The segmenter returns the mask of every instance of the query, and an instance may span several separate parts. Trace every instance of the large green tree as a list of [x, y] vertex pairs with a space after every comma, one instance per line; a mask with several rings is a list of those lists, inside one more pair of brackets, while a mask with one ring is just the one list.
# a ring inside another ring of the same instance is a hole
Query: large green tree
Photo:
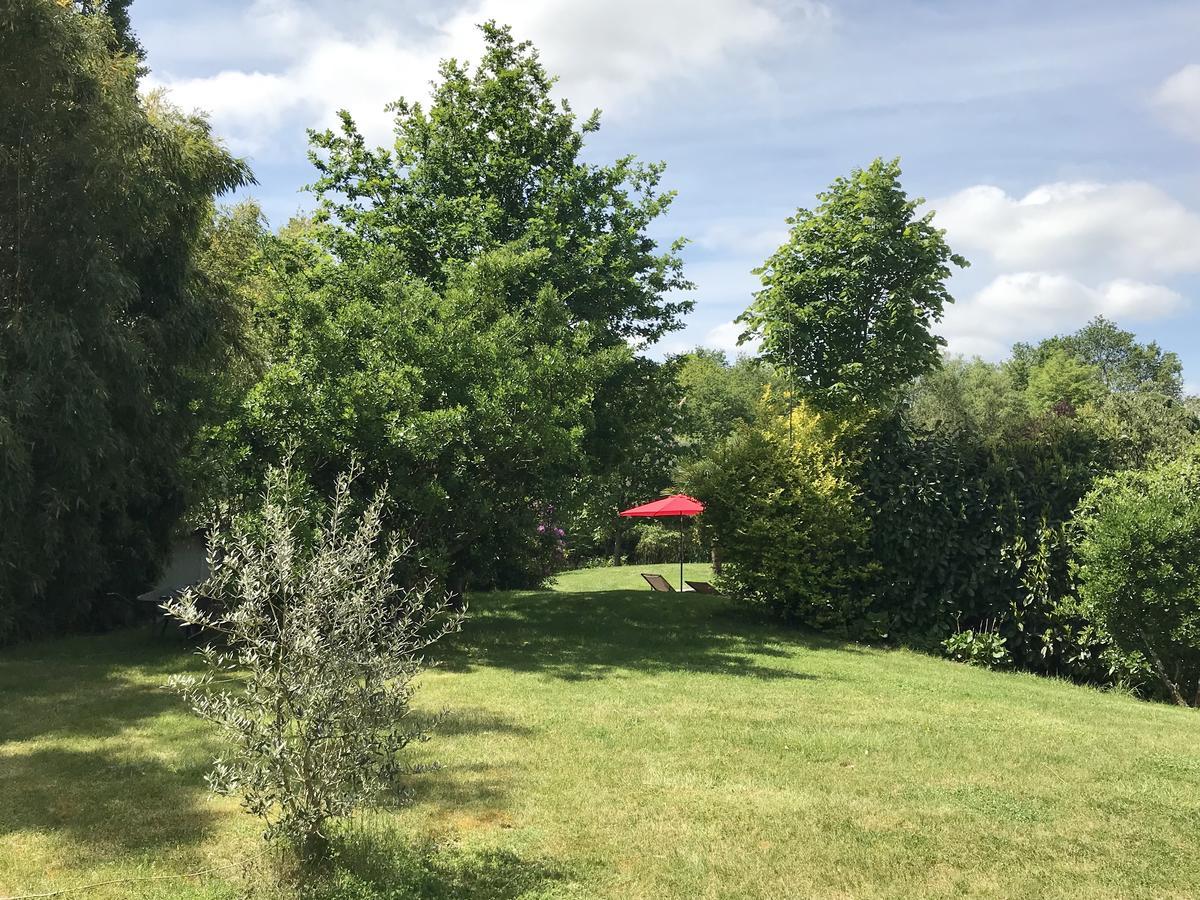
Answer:
[[1151, 392], [1122, 392], [1107, 395], [1095, 407], [1084, 411], [1084, 415], [1109, 446], [1114, 470], [1139, 469], [1180, 456], [1189, 446], [1195, 443], [1200, 430], [1200, 411], [1194, 406], [1168, 396]]
[[677, 378], [681, 395], [680, 440], [684, 454], [692, 459], [702, 456], [731, 434], [739, 424], [753, 422], [756, 417], [758, 405], [770, 380], [770, 368], [757, 358], [741, 357], [731, 364], [723, 351], [700, 347], [677, 358], [678, 373]]
[[946, 358], [938, 369], [923, 376], [912, 385], [908, 398], [909, 421], [921, 431], [930, 431], [943, 427], [953, 431], [967, 431], [993, 442], [1029, 419], [1025, 395], [1017, 389], [1011, 375], [1003, 365], [990, 363], [978, 358], [968, 359], [952, 356]]
[[392, 147], [371, 149], [349, 116], [343, 113], [340, 131], [314, 134], [312, 158], [320, 175], [314, 187], [321, 197], [320, 219], [330, 227], [329, 248], [344, 258], [353, 258], [362, 245], [389, 245], [403, 270], [440, 289], [457, 267], [484, 252], [514, 242], [546, 252], [540, 264], [529, 273], [527, 285], [550, 285], [562, 296], [573, 325], [587, 328], [591, 342], [609, 344], [621, 339], [654, 340], [678, 326], [691, 301], [665, 295], [690, 286], [683, 277], [678, 243], [662, 250], [648, 234], [648, 226], [669, 207], [674, 193], [659, 191], [663, 164], [641, 164], [628, 155], [607, 166], [582, 160], [585, 137], [599, 128], [598, 110], [579, 123], [569, 106], [552, 98], [554, 79], [547, 74], [531, 44], [515, 41], [509, 29], [489, 22], [481, 27], [487, 47], [475, 71], [453, 58], [442, 63], [429, 108], [402, 100], [394, 103], [396, 139]]
[[248, 170], [213, 141], [205, 120], [178, 114], [153, 97], [142, 101], [137, 90], [138, 59], [103, 8], [82, 10], [53, 0], [11, 0], [0, 29], [0, 373], [0, 639], [41, 629], [94, 624], [110, 612], [96, 604], [112, 594], [127, 594], [150, 578], [184, 500], [179, 460], [195, 429], [194, 407], [205, 391], [205, 373], [219, 364], [228, 342], [232, 297], [204, 278], [195, 254], [211, 216], [213, 195], [249, 181]]
[[953, 265], [966, 266], [966, 260], [950, 251], [930, 212], [918, 215], [922, 199], [910, 199], [901, 186], [899, 160], [877, 160], [834, 181], [814, 210], [801, 209], [787, 221], [792, 225], [788, 239], [758, 270], [763, 286], [739, 321], [747, 327], [742, 338], [762, 338], [762, 355], [792, 378], [799, 392], [819, 408], [881, 403], [914, 378], [937, 367], [942, 339], [930, 331], [952, 299], [945, 285]]
[[1099, 369], [1062, 349], [1054, 349], [1030, 369], [1025, 389], [1025, 393], [1031, 412], [1041, 414], [1057, 407], [1072, 411], [1099, 401], [1107, 391]]
[[373, 264], [360, 257], [353, 265], [328, 255], [307, 260], [258, 311], [266, 358], [263, 373], [245, 396], [233, 420], [212, 431], [211, 452], [228, 462], [224, 483], [252, 490], [264, 465], [287, 459], [321, 492], [328, 489], [341, 466], [352, 457], [361, 461], [365, 489], [387, 485], [393, 502], [392, 524], [417, 542], [430, 568], [455, 587], [529, 583], [541, 574], [536, 527], [581, 466], [580, 449], [594, 362], [567, 323], [565, 306], [552, 287], [544, 286], [514, 309], [513, 291], [543, 262], [544, 252], [503, 248], [486, 253], [456, 272], [441, 291], [393, 266], [391, 248], [377, 246]]
[[1050, 337], [1035, 345], [1020, 343], [1014, 345], [1009, 367], [1018, 384], [1025, 385], [1036, 367], [1058, 353], [1066, 354], [1095, 369], [1100, 380], [1108, 391], [1113, 393], [1148, 392], [1178, 398], [1182, 395], [1182, 365], [1176, 353], [1163, 350], [1156, 342], [1140, 344], [1133, 333], [1120, 328], [1114, 322], [1098, 315], [1077, 332]]
[[514, 41], [508, 29], [486, 24], [486, 52], [473, 71], [453, 59], [443, 63], [429, 109], [402, 101], [394, 105], [396, 138], [392, 147], [371, 149], [347, 114], [339, 131], [311, 135], [319, 206], [313, 219], [267, 241], [277, 284], [273, 300], [261, 306], [255, 332], [263, 336], [265, 370], [228, 426], [214, 430], [236, 481], [253, 484], [252, 469], [293, 450], [293, 463], [321, 487], [356, 454], [366, 467], [363, 484], [389, 483], [397, 525], [411, 535], [453, 587], [524, 584], [541, 576], [560, 518], [583, 507], [598, 510], [628, 487], [631, 461], [655, 460], [670, 436], [668, 407], [646, 408], [663, 380], [656, 365], [629, 348], [676, 328], [691, 302], [667, 295], [685, 287], [677, 246], [660, 249], [647, 232], [672, 199], [657, 190], [663, 168], [624, 158], [607, 166], [582, 161], [584, 138], [598, 126], [596, 114], [580, 125], [568, 106], [553, 101], [552, 84], [531, 45]]

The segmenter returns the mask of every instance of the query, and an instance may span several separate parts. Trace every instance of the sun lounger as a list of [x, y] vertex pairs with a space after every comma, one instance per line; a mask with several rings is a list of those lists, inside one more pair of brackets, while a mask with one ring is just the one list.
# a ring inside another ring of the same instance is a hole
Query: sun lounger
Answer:
[[659, 592], [675, 592], [675, 589], [663, 576], [650, 573], [642, 573], [642, 576], [654, 591]]
[[707, 594], [714, 594], [718, 593], [711, 583], [703, 581], [693, 581], [689, 580], [684, 583], [695, 592]]

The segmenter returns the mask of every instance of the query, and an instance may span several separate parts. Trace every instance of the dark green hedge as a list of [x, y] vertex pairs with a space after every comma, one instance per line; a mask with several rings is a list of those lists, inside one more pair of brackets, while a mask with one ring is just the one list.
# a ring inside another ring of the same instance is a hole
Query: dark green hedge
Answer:
[[1110, 641], [1075, 611], [1070, 573], [1071, 547], [1063, 532], [1080, 500], [1109, 465], [1110, 450], [1091, 428], [1072, 415], [1051, 413], [991, 442], [966, 431], [913, 431], [899, 414], [886, 419], [866, 438], [860, 470], [861, 502], [871, 523], [871, 548], [878, 572], [871, 588], [873, 610], [885, 620], [892, 639], [933, 648], [958, 630], [998, 629], [1016, 666], [1088, 680], [1107, 681], [1114, 675]]

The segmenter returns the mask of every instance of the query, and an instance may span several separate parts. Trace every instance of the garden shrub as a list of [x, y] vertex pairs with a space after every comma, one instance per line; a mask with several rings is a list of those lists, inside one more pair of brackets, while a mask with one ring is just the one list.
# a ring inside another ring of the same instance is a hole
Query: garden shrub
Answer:
[[1154, 673], [1172, 699], [1182, 705], [1200, 706], [1200, 450], [1194, 446], [1182, 457], [1145, 471], [1125, 471], [1103, 479], [1083, 502], [1076, 526], [1078, 534], [1076, 566], [1081, 602], [1110, 635], [1122, 652], [1146, 654]]
[[356, 516], [351, 496], [353, 473], [340, 476], [326, 516], [316, 518], [295, 477], [287, 469], [270, 472], [265, 501], [256, 515], [241, 517], [212, 535], [209, 554], [210, 579], [163, 606], [184, 624], [221, 637], [221, 643], [204, 647], [205, 675], [176, 675], [171, 681], [197, 715], [215, 724], [227, 745], [208, 779], [215, 792], [240, 794], [243, 808], [267, 822], [266, 838], [280, 838], [308, 859], [324, 854], [329, 824], [383, 798], [403, 798], [398, 781], [408, 771], [400, 751], [426, 736], [408, 717], [413, 678], [423, 669], [423, 653], [442, 636], [458, 629], [463, 614], [451, 610], [447, 596], [434, 595], [427, 586], [405, 587], [395, 577], [409, 548], [383, 533], [385, 495], [382, 491]]
[[[633, 529], [636, 542], [632, 554], [633, 561], [640, 564], [648, 564], [677, 562], [680, 557], [680, 523], [674, 520], [667, 520], [663, 522], [641, 522]], [[707, 554], [698, 537], [698, 530], [694, 522], [685, 520], [683, 524], [683, 556], [687, 562], [700, 562], [707, 560]]]
[[857, 503], [851, 465], [840, 449], [843, 432], [828, 418], [801, 404], [788, 415], [771, 409], [768, 399], [760, 424], [740, 427], [710, 458], [688, 470], [686, 488], [707, 503], [704, 517], [722, 563], [719, 585], [729, 595], [766, 608], [786, 621], [857, 637], [873, 633], [863, 589], [869, 569], [866, 554], [868, 523]]
[[999, 633], [994, 623], [986, 623], [978, 629], [967, 629], [957, 631], [944, 641], [942, 645], [948, 657], [957, 661], [991, 669], [1001, 669], [1011, 667], [1012, 660], [1005, 640]]

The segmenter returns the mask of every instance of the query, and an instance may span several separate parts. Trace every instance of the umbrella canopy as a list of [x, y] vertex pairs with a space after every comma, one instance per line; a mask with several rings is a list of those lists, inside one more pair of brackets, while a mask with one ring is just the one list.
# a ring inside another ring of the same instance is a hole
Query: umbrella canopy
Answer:
[[680, 591], [684, 590], [684, 553], [682, 517], [699, 515], [704, 509], [704, 504], [690, 496], [677, 494], [619, 512], [621, 517], [679, 517], [680, 537]]
[[660, 517], [693, 516], [703, 512], [704, 504], [687, 495], [678, 494], [622, 511], [618, 515], [625, 517]]

